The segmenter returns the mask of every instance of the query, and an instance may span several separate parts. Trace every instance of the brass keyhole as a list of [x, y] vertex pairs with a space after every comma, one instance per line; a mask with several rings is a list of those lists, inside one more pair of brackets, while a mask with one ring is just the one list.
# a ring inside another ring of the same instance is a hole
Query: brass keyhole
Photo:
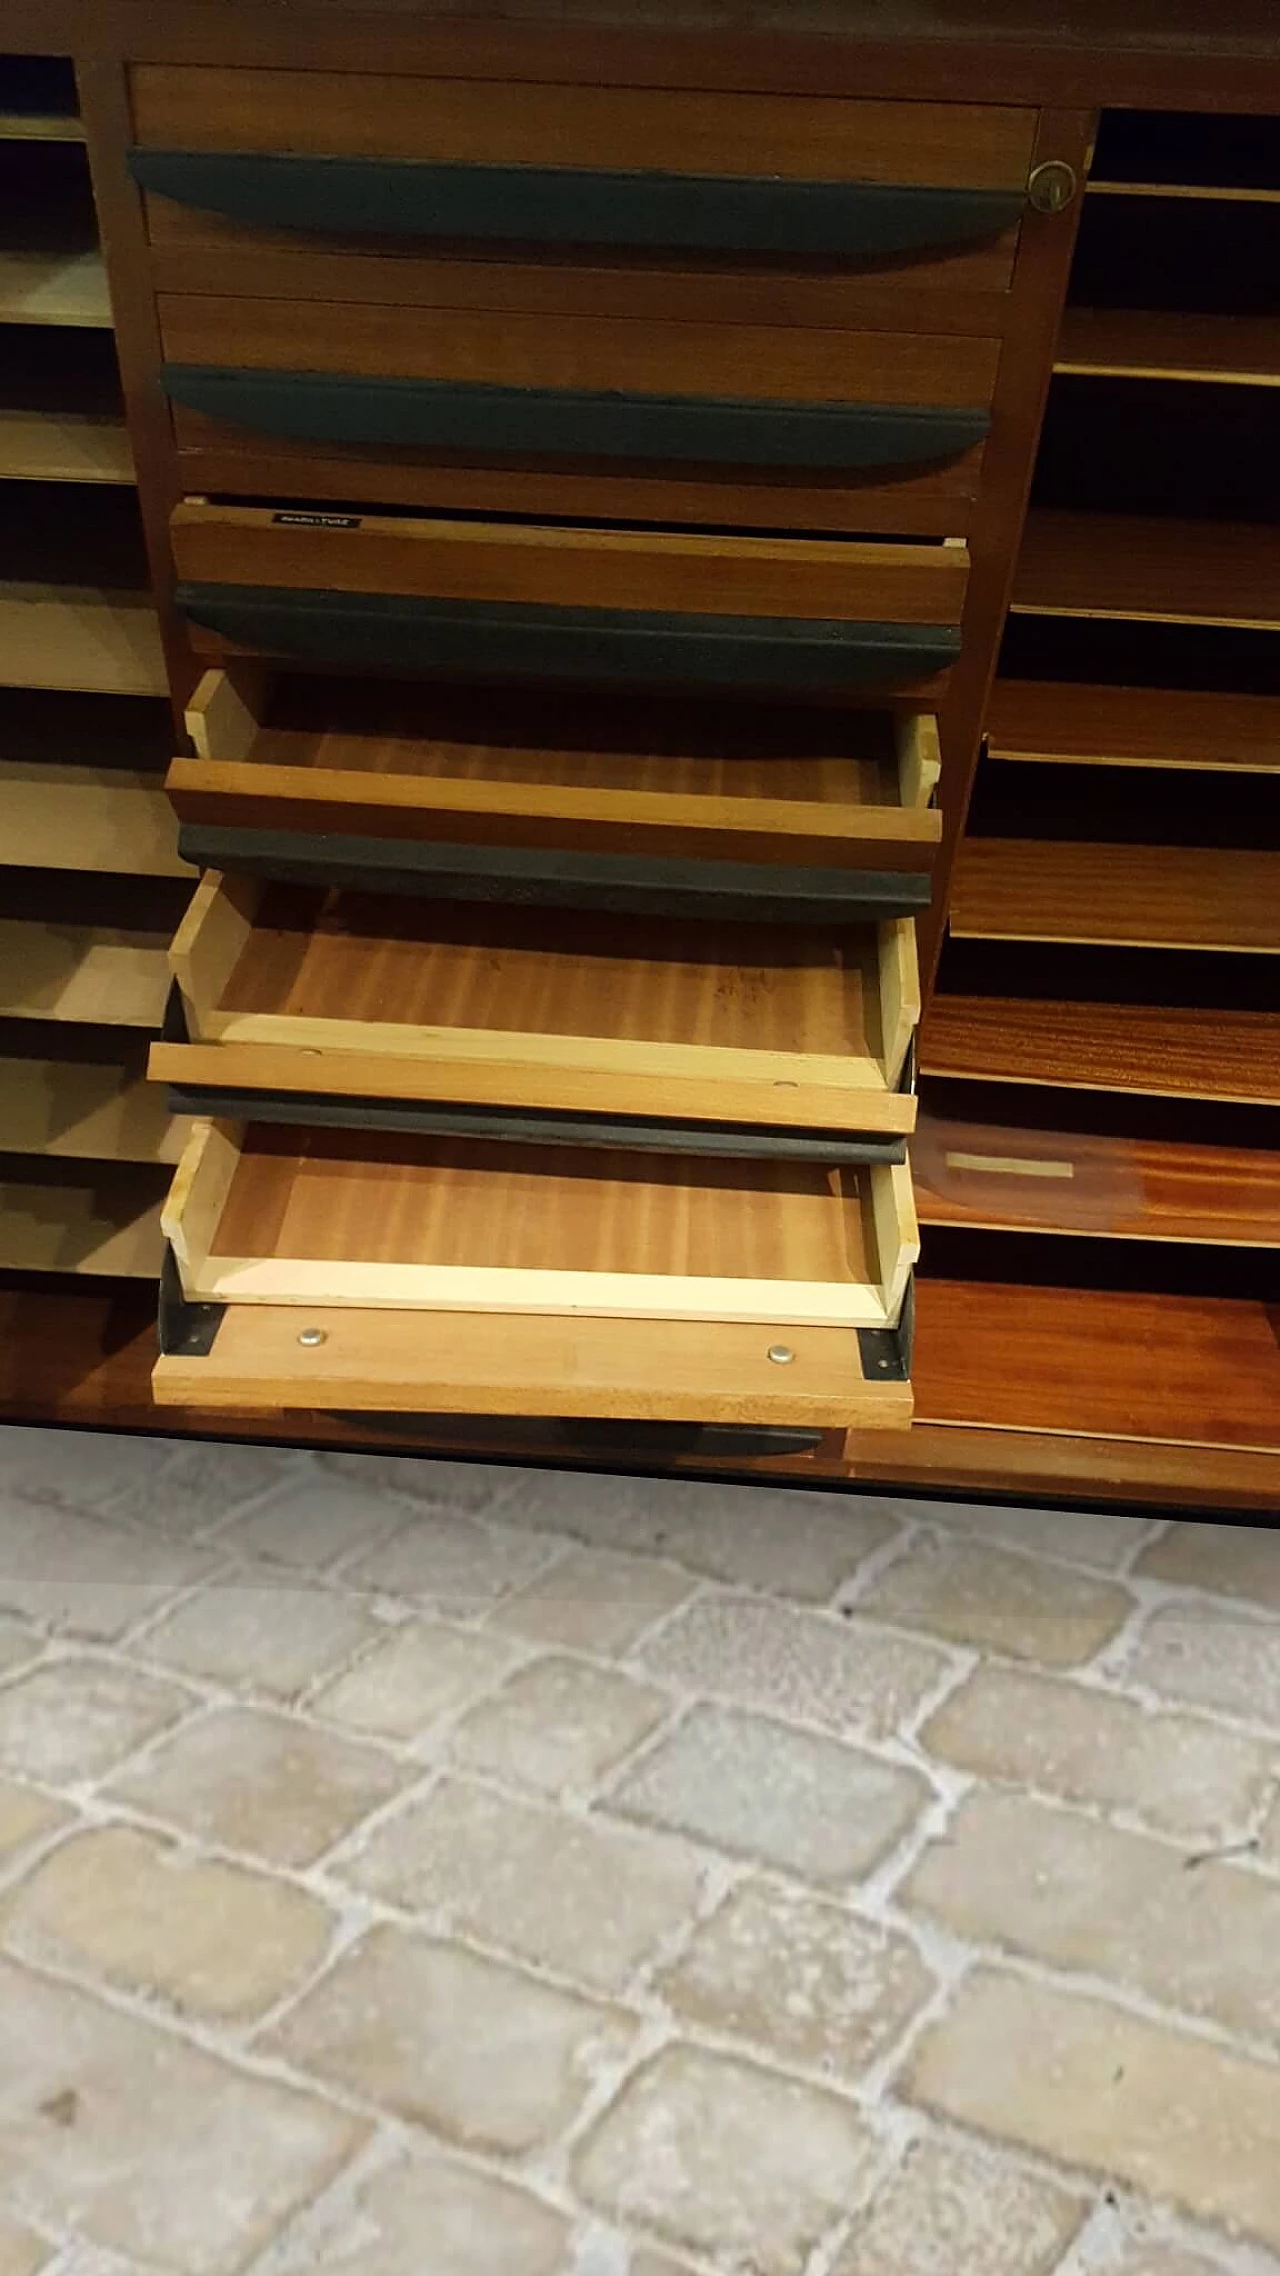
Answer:
[[1067, 209], [1073, 202], [1079, 191], [1079, 179], [1075, 170], [1067, 161], [1052, 160], [1041, 164], [1031, 174], [1028, 186], [1029, 203], [1036, 212], [1046, 215], [1054, 215]]

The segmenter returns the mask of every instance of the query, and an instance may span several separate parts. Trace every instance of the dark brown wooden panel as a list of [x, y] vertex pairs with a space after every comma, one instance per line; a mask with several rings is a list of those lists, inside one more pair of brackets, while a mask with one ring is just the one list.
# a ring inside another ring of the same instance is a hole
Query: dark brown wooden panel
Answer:
[[991, 758], [1029, 762], [1270, 772], [1280, 771], [1280, 699], [1232, 692], [1095, 685], [1083, 683], [1003, 679], [996, 683], [988, 711], [988, 747]]
[[[1117, 845], [978, 837], [965, 840], [957, 860], [950, 911], [954, 937], [1280, 953], [1280, 855], [1252, 850], [1171, 846]], [[1153, 801], [1152, 828], [1158, 830], [1158, 805]]]
[[1267, 628], [1280, 625], [1280, 538], [1268, 524], [1181, 521], [1171, 518], [1039, 508], [1028, 519], [1015, 581], [1013, 607], [1020, 611], [1086, 617], [1112, 617]]
[[950, 1077], [1031, 1083], [1249, 1103], [1280, 1104], [1280, 1016], [1252, 1012], [937, 995], [926, 1018], [921, 1060], [926, 1072]]

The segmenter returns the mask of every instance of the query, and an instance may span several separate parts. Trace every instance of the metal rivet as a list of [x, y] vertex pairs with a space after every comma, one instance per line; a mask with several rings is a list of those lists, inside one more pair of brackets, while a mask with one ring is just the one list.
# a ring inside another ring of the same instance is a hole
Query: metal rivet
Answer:
[[1030, 177], [1028, 185], [1029, 201], [1036, 212], [1047, 215], [1059, 214], [1073, 203], [1079, 188], [1079, 179], [1074, 168], [1065, 160], [1050, 160], [1036, 167]]
[[315, 1327], [309, 1327], [301, 1331], [297, 1339], [299, 1344], [304, 1347], [311, 1348], [322, 1345], [327, 1341], [327, 1332]]
[[768, 1348], [767, 1358], [775, 1364], [784, 1365], [793, 1362], [796, 1355], [793, 1348], [779, 1343]]

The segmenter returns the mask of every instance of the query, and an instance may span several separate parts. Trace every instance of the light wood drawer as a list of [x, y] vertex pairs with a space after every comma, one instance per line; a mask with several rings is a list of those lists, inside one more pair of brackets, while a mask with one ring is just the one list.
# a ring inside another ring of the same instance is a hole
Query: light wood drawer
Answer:
[[544, 243], [881, 260], [990, 240], [1017, 225], [1030, 163], [1036, 114], [1026, 109], [376, 75], [141, 66], [132, 71], [136, 177], [162, 198], [262, 228], [535, 244]]
[[215, 655], [232, 645], [341, 667], [459, 678], [484, 677], [830, 690], [926, 687], [957, 655], [969, 559], [964, 545], [710, 536], [298, 510], [189, 500], [174, 510], [172, 533], [180, 605], [193, 623], [197, 649]]
[[626, 518], [963, 535], [977, 491], [1000, 353], [999, 340], [926, 334], [569, 315], [161, 293], [164, 376], [184, 473], [195, 487], [323, 497]]
[[184, 1086], [481, 1105], [836, 1131], [903, 1133], [914, 1127], [915, 1098], [899, 1089], [920, 1008], [913, 922], [811, 928], [651, 920], [260, 885], [213, 875], [201, 882], [170, 954], [191, 1041], [153, 1047], [152, 1075]]
[[174, 1399], [220, 1375], [257, 1365], [250, 1404], [595, 1415], [828, 1424], [909, 1419], [909, 1387], [892, 1375], [884, 1344], [901, 1317], [919, 1244], [906, 1167], [859, 1170], [700, 1161], [312, 1132], [307, 1135], [255, 1124], [198, 1123], [182, 1160], [163, 1219], [186, 1301], [228, 1306], [204, 1361], [161, 1359], [157, 1392]]
[[167, 779], [185, 859], [200, 867], [474, 898], [789, 922], [895, 916], [926, 906], [942, 821], [931, 801], [941, 765], [933, 715], [570, 696], [304, 678], [242, 663], [205, 675], [186, 714], [195, 757], [175, 759]]

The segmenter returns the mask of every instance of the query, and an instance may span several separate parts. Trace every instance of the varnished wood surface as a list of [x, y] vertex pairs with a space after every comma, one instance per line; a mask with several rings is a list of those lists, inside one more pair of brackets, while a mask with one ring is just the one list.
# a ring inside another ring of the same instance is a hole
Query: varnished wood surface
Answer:
[[186, 877], [194, 884], [194, 872], [178, 857], [176, 821], [162, 787], [153, 777], [119, 768], [12, 761], [0, 755], [0, 856], [7, 865], [66, 871], [90, 871], [132, 876]]
[[920, 1419], [982, 1428], [1052, 1432], [1200, 1447], [1232, 1446], [1280, 1452], [1280, 1354], [1276, 1317], [1259, 1303], [985, 1283], [925, 1282], [920, 1291], [915, 1368]]
[[158, 302], [165, 356], [175, 363], [536, 388], [761, 401], [848, 402], [985, 409], [993, 396], [1000, 342], [884, 331], [862, 333], [774, 326], [579, 317], [508, 312], [424, 311], [411, 306], [207, 296], [161, 293]]
[[1013, 608], [1030, 613], [1262, 628], [1280, 627], [1280, 548], [1275, 529], [1267, 524], [1183, 521], [1176, 518], [1038, 508], [1028, 518], [1015, 580]]
[[1107, 1137], [997, 1123], [963, 1123], [941, 1119], [925, 1109], [920, 1116], [910, 1152], [921, 1224], [1196, 1243], [1280, 1247], [1280, 1158], [1267, 1150]]
[[1280, 1104], [1280, 1015], [1251, 1012], [937, 995], [931, 1005], [921, 1038], [924, 1071], [941, 1076], [1261, 1104]]
[[179, 577], [209, 582], [551, 605], [833, 620], [947, 624], [959, 621], [968, 571], [966, 548], [792, 538], [751, 538], [474, 523], [367, 514], [352, 528], [300, 527], [261, 507], [190, 502], [177, 506], [171, 526]]
[[1146, 378], [1249, 385], [1280, 385], [1280, 320], [1251, 316], [1210, 315], [1177, 311], [1074, 307], [1066, 310], [1055, 368], [1063, 374]]
[[167, 148], [302, 152], [448, 163], [597, 168], [725, 176], [767, 174], [790, 180], [843, 179], [854, 149], [861, 180], [935, 186], [1018, 187], [1026, 179], [1035, 121], [1032, 113], [962, 103], [891, 105], [747, 94], [713, 95], [667, 88], [577, 87], [563, 84], [503, 83], [497, 53], [492, 82], [472, 84], [372, 73], [333, 75], [307, 70], [262, 72], [143, 65], [131, 74], [135, 126], [140, 143]]
[[1232, 692], [1095, 685], [1080, 683], [1000, 679], [994, 687], [988, 711], [989, 754], [993, 759], [1106, 766], [1280, 772], [1280, 699]]
[[[963, 843], [956, 867], [949, 913], [954, 937], [1157, 947], [1184, 947], [1224, 952], [1280, 952], [1280, 854], [1240, 849], [1101, 844], [973, 837]], [[1153, 801], [1152, 829], [1159, 830], [1158, 802]]]
[[[191, 715], [207, 753], [173, 762], [167, 788], [182, 820], [230, 827], [311, 830], [412, 839], [445, 837], [457, 841], [743, 860], [916, 869], [928, 867], [942, 827], [936, 809], [903, 802], [919, 791], [904, 775], [892, 715], [537, 696], [516, 698], [494, 691], [286, 682], [260, 727], [224, 741]], [[926, 720], [914, 732], [934, 749], [936, 729]]]

